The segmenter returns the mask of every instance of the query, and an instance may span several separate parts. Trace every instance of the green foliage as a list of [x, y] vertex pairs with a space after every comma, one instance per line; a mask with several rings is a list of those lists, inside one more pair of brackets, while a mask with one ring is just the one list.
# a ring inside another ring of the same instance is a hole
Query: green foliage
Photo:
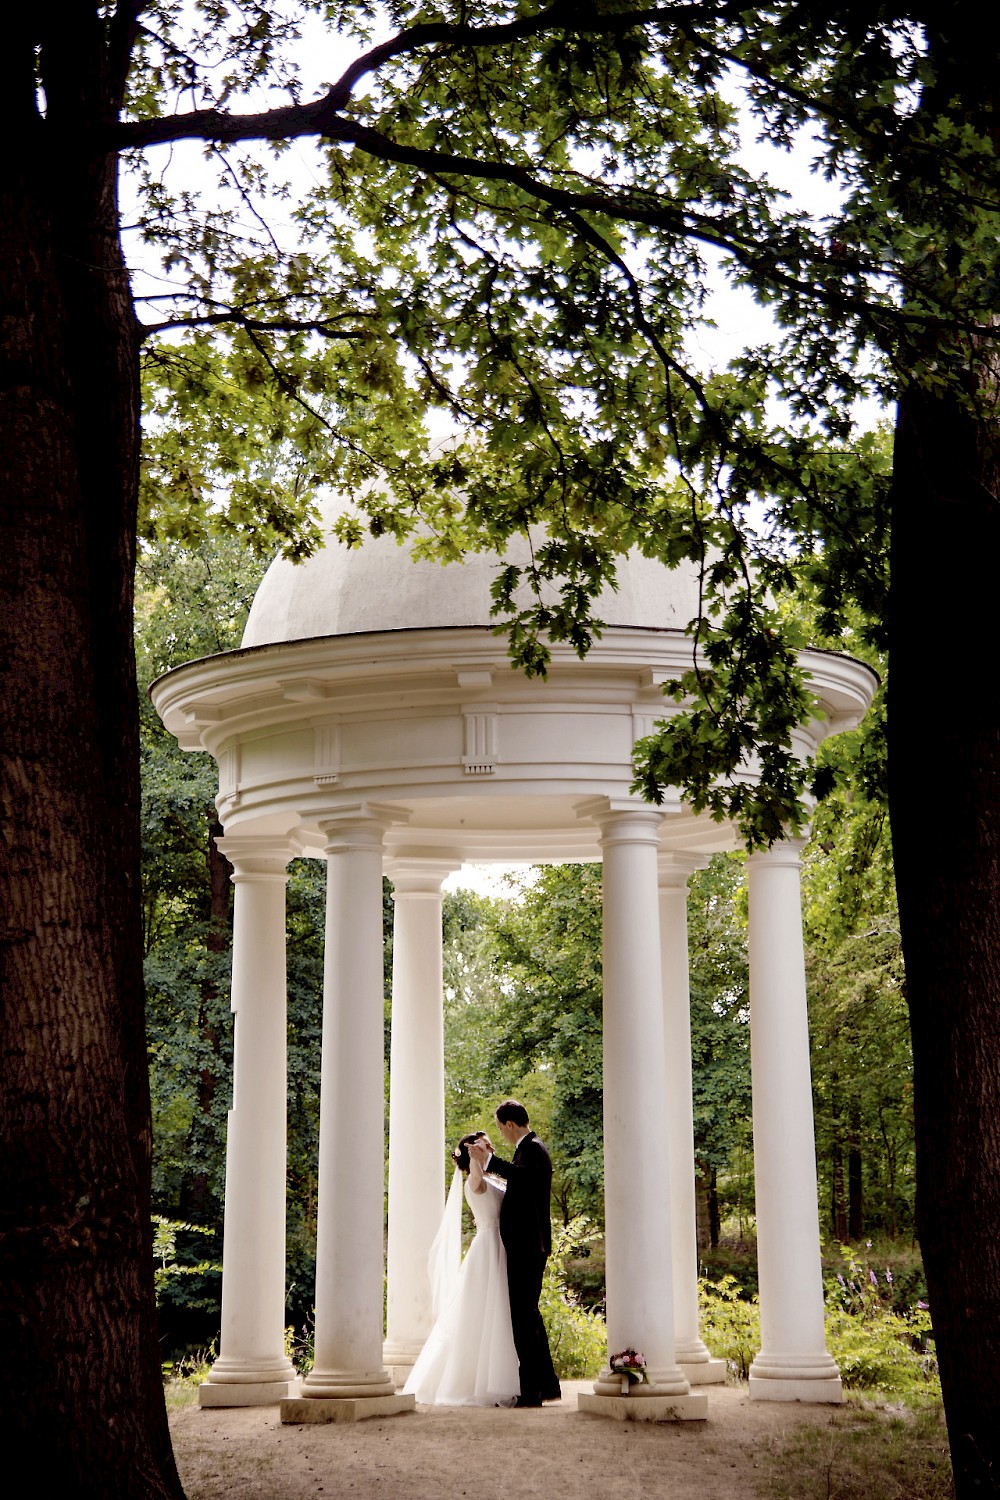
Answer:
[[[493, 1029], [493, 1064], [504, 1076], [531, 1068], [551, 1083], [551, 1143], [556, 1164], [556, 1190], [567, 1217], [580, 1210], [603, 1222], [602, 961], [601, 867], [565, 865], [539, 868], [522, 887], [520, 899], [489, 914], [495, 927], [490, 1025]], [[695, 1150], [702, 1171], [722, 1170], [724, 1202], [734, 1141], [749, 1113], [749, 1064], [745, 922], [737, 912], [742, 865], [721, 855], [691, 879], [689, 918]]]
[[[931, 1325], [926, 1303], [919, 1302], [903, 1312], [892, 1311], [892, 1280], [880, 1284], [874, 1268], [844, 1252], [847, 1270], [827, 1279], [826, 1338], [828, 1348], [840, 1370], [845, 1389], [893, 1396], [909, 1400], [940, 1396], [940, 1386], [931, 1338]], [[760, 1345], [760, 1317], [758, 1297], [745, 1298], [735, 1277], [726, 1273], [715, 1281], [699, 1278], [700, 1332], [713, 1354], [727, 1360], [731, 1376], [744, 1381]]]
[[[692, 628], [701, 663], [674, 686], [679, 708], [643, 749], [636, 783], [655, 799], [667, 783], [764, 842], [804, 817], [803, 792], [828, 785], [824, 767], [796, 765], [789, 729], [809, 711], [785, 604], [805, 590], [814, 596], [816, 638], [836, 636], [846, 609], [869, 646], [884, 641], [889, 463], [885, 438], [857, 430], [858, 398], [890, 399], [902, 383], [969, 397], [988, 355], [997, 264], [995, 154], [983, 90], [948, 87], [965, 32], [920, 35], [908, 15], [843, 8], [819, 26], [797, 9], [636, 13], [599, 5], [580, 17], [558, 5], [522, 15], [496, 0], [438, 7], [432, 20], [405, 3], [381, 7], [378, 20], [400, 34], [359, 61], [371, 39], [372, 7], [302, 7], [309, 32], [357, 59], [323, 101], [302, 103], [300, 25], [244, 10], [164, 11], [138, 41], [128, 122], [118, 129], [136, 199], [131, 234], [162, 267], [147, 301], [144, 517], [150, 536], [201, 540], [212, 530], [297, 556], [314, 547], [317, 498], [330, 488], [355, 502], [340, 531], [349, 544], [367, 527], [405, 534], [421, 522], [420, 550], [449, 558], [536, 527], [532, 561], [499, 577], [494, 600], [519, 664], [543, 671], [553, 639], [585, 651], [599, 627], [592, 601], [628, 548], [699, 569], [703, 604]], [[709, 373], [692, 353], [711, 318], [710, 273], [773, 313], [771, 332]], [[837, 186], [814, 212], [780, 190], [786, 148], [805, 142], [819, 173]], [[441, 412], [463, 439], [443, 454], [427, 438]], [[304, 177], [284, 168], [289, 139], [309, 140]], [[186, 140], [202, 145], [201, 182], [193, 180]], [[738, 771], [753, 750], [763, 775], [753, 786]], [[169, 164], [143, 149], [174, 142]], [[167, 96], [195, 112], [168, 118]], [[777, 149], [746, 153], [755, 134]]]
[[699, 1277], [699, 1324], [701, 1335], [715, 1357], [725, 1358], [732, 1377], [741, 1380], [748, 1379], [750, 1365], [760, 1346], [760, 1319], [758, 1298], [745, 1299], [734, 1277], [726, 1273], [716, 1283]]
[[462, 1135], [478, 1129], [486, 1130], [496, 1140], [493, 1110], [505, 1093], [517, 1097], [521, 1076], [517, 1071], [498, 1074], [493, 1061], [498, 1026], [497, 1009], [499, 997], [493, 970], [496, 925], [503, 903], [462, 890], [444, 895], [443, 910], [444, 1031], [446, 1140], [451, 1148]]
[[874, 1266], [871, 1257], [842, 1246], [843, 1268], [826, 1279], [827, 1310], [826, 1325], [828, 1349], [838, 1364], [846, 1387], [909, 1397], [929, 1394], [940, 1398], [940, 1383], [927, 1302], [919, 1299], [897, 1311], [900, 1293], [891, 1265]]
[[539, 868], [522, 888], [520, 900], [504, 908], [497, 931], [495, 965], [499, 997], [496, 1008], [498, 1029], [494, 1050], [495, 1065], [507, 1070], [536, 1071], [551, 1087], [551, 1144], [557, 1175], [555, 1190], [567, 1219], [582, 1211], [601, 1222], [603, 1218], [601, 895], [600, 867], [563, 865]]
[[731, 1212], [752, 1213], [752, 1174], [740, 1169], [749, 1160], [747, 1126], [750, 1115], [749, 990], [742, 858], [716, 855], [707, 869], [696, 873], [689, 881], [688, 926], [694, 1136], [696, 1163], [703, 1179], [716, 1182], [720, 1218]]
[[[153, 1231], [154, 1281], [158, 1304], [163, 1300], [175, 1282], [186, 1277], [203, 1277], [208, 1273], [221, 1274], [221, 1265], [208, 1259], [193, 1263], [182, 1263], [177, 1258], [177, 1237], [179, 1233], [203, 1235], [207, 1232], [193, 1224], [180, 1221], [169, 1220], [160, 1215], [152, 1215]], [[195, 1302], [190, 1305], [213, 1306], [214, 1298], [200, 1304]]]
[[929, 1315], [918, 1309], [906, 1317], [883, 1310], [862, 1317], [838, 1308], [828, 1314], [826, 1322], [827, 1348], [840, 1369], [845, 1388], [901, 1397], [924, 1395], [940, 1396], [940, 1381], [931, 1346]]
[[[853, 794], [839, 788], [819, 811], [802, 874], [817, 1146], [822, 1194], [832, 1235], [841, 1239], [882, 1232], [893, 1238], [913, 1225], [915, 1186], [912, 1054], [890, 842], [884, 805], [866, 796], [864, 772]], [[842, 736], [831, 754], [866, 764], [868, 739], [881, 733], [878, 715], [873, 729]]]
[[584, 1308], [571, 1288], [567, 1276], [567, 1262], [581, 1257], [595, 1238], [594, 1228], [585, 1216], [580, 1215], [558, 1229], [554, 1236], [552, 1252], [547, 1264], [539, 1303], [557, 1375], [565, 1379], [595, 1378], [608, 1354], [605, 1320], [599, 1313]]

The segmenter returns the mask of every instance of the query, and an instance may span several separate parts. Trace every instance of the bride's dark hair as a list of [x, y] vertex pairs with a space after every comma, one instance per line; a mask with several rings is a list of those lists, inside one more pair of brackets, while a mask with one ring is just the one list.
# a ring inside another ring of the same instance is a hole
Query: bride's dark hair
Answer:
[[452, 1159], [459, 1170], [467, 1173], [470, 1169], [470, 1159], [468, 1149], [469, 1144], [486, 1136], [484, 1131], [477, 1131], [462, 1137], [452, 1155]]

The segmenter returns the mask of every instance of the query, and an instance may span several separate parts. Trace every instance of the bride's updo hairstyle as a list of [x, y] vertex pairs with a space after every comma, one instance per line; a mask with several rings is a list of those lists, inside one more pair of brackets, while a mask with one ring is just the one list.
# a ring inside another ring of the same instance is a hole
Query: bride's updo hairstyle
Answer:
[[457, 1147], [452, 1153], [452, 1159], [459, 1170], [466, 1173], [470, 1170], [470, 1160], [468, 1148], [469, 1144], [485, 1137], [485, 1132], [479, 1131], [463, 1136], [460, 1140]]

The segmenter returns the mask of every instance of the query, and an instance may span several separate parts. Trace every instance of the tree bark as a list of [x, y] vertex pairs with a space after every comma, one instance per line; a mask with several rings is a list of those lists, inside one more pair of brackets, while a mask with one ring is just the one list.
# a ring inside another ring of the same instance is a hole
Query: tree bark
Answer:
[[[47, 1487], [76, 1496], [180, 1496], [167, 1430], [156, 1336], [149, 1211], [150, 1123], [141, 967], [137, 711], [131, 634], [138, 463], [138, 384], [134, 311], [119, 248], [115, 162], [86, 154], [87, 125], [107, 110], [108, 80], [98, 17], [69, 7], [59, 37], [36, 38], [34, 16], [19, 16], [5, 35], [0, 101], [9, 148], [0, 161], [0, 286], [6, 325], [0, 356], [0, 606], [2, 633], [0, 700], [4, 1045], [0, 1065], [2, 1194], [0, 1198], [0, 1407], [8, 1451], [43, 1462]], [[41, 39], [47, 116], [37, 114], [35, 58]]]
[[996, 690], [996, 567], [1000, 552], [997, 455], [988, 436], [955, 400], [908, 392], [900, 403], [896, 435], [893, 515], [889, 725], [890, 813], [913, 1045], [918, 1237], [923, 1252], [959, 1500], [1000, 1490], [1000, 1389], [996, 1377], [996, 1353], [1000, 1345], [1000, 901], [1000, 703]]
[[832, 1129], [831, 1162], [831, 1196], [830, 1200], [831, 1230], [834, 1238], [840, 1243], [847, 1242], [848, 1224], [845, 1200], [844, 1169], [840, 1122], [840, 1110], [838, 1090], [839, 1080], [837, 1075], [833, 1074], [831, 1080], [831, 1107]]
[[[1000, 1492], [1000, 1387], [995, 1376], [1000, 1333], [1000, 700], [996, 690], [996, 570], [1000, 552], [1000, 454], [997, 447], [997, 356], [960, 331], [943, 327], [914, 352], [928, 368], [965, 366], [967, 389], [932, 391], [905, 385], [899, 403], [895, 439], [892, 513], [888, 738], [890, 815], [913, 1047], [917, 1231], [925, 1265], [958, 1500]], [[955, 11], [933, 8], [925, 21], [930, 81], [920, 111], [950, 116], [957, 127], [1000, 142], [994, 60], [1000, 40], [1000, 17], [985, 12], [981, 27]]]
[[856, 1241], [862, 1238], [864, 1222], [863, 1209], [863, 1163], [860, 1142], [860, 1115], [856, 1106], [852, 1106], [849, 1112], [847, 1170], [847, 1182], [848, 1194], [847, 1215], [848, 1239]]

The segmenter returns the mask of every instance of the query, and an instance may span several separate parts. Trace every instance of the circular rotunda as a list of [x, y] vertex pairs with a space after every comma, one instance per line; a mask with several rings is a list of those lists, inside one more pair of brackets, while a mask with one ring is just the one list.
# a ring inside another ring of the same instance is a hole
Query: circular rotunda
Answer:
[[[632, 1389], [628, 1414], [703, 1418], [710, 1384], [725, 1374], [699, 1337], [686, 920], [686, 879], [717, 851], [739, 847], [735, 829], [693, 812], [675, 792], [656, 808], [632, 795], [632, 746], [673, 710], [661, 687], [691, 666], [693, 645], [683, 629], [698, 610], [694, 575], [630, 554], [594, 610], [605, 626], [584, 659], [555, 642], [544, 679], [513, 669], [490, 615], [490, 587], [505, 559], [482, 553], [448, 566], [414, 559], [388, 535], [351, 550], [332, 540], [305, 563], [274, 562], [256, 594], [240, 650], [182, 665], [153, 684], [154, 705], [183, 748], [208, 751], [218, 763], [222, 847], [234, 868], [234, 1088], [228, 1129], [221, 1345], [202, 1404], [233, 1405], [282, 1400], [283, 1420], [358, 1417], [405, 1409], [413, 1399], [396, 1393], [433, 1321], [426, 1258], [443, 1209], [445, 1164], [441, 950], [441, 882], [466, 861], [603, 862], [604, 1120], [608, 1340], [611, 1349], [642, 1349], [650, 1382]], [[750, 1375], [752, 1398], [839, 1401], [840, 1376], [825, 1347], [800, 906], [798, 838], [748, 857], [752, 1083], [762, 1341]], [[288, 861], [302, 854], [327, 861], [327, 883], [314, 1367], [299, 1392], [284, 1352], [285, 1030], [285, 884]], [[803, 757], [825, 738], [860, 722], [877, 685], [869, 668], [844, 655], [806, 650], [801, 657], [817, 711], [794, 740]], [[383, 1330], [383, 1126], [382, 873], [394, 887], [386, 1322]], [[582, 1407], [620, 1416], [621, 1383], [606, 1367]], [[639, 1125], [644, 1139], [664, 1142], [658, 1190], [635, 1169]]]

